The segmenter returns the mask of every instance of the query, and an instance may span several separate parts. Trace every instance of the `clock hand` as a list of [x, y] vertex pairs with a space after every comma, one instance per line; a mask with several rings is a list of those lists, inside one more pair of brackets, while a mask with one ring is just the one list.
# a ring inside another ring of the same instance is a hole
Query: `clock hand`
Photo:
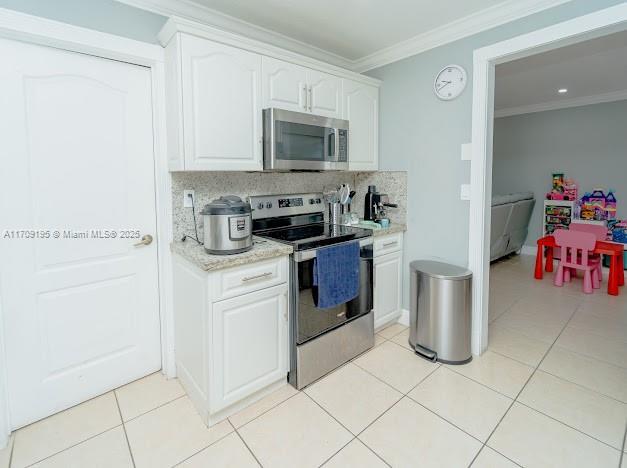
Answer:
[[438, 89], [440, 90], [449, 84], [453, 83], [450, 81], [444, 81], [442, 82], [446, 84], [441, 85]]

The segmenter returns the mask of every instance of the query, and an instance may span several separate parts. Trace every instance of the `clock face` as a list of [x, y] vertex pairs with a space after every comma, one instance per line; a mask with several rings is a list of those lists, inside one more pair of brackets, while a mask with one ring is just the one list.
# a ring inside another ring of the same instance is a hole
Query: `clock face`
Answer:
[[466, 86], [467, 78], [465, 70], [460, 65], [449, 65], [441, 70], [437, 75], [434, 82], [434, 91], [439, 98], [445, 100], [450, 100], [455, 98], [460, 95]]

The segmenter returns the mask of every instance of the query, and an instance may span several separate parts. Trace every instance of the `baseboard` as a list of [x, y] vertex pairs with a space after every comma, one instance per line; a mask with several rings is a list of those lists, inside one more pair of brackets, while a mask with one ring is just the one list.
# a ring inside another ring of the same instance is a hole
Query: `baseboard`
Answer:
[[524, 245], [521, 250], [521, 255], [526, 255], [535, 256], [537, 251], [537, 248], [530, 246]]
[[405, 309], [401, 309], [401, 314], [398, 320], [398, 323], [408, 327], [409, 325], [409, 310]]

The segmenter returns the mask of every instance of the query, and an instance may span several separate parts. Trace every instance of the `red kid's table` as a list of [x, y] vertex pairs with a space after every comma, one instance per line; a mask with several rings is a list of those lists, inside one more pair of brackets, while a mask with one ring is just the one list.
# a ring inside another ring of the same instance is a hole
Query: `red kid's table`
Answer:
[[[624, 248], [622, 244], [606, 241], [597, 241], [594, 251], [595, 254], [606, 255], [611, 256], [608, 284], [608, 295], [619, 295], [619, 286], [625, 285], [624, 268]], [[543, 279], [543, 258], [546, 250], [546, 259], [544, 271], [549, 272], [553, 272], [553, 248], [557, 247], [554, 236], [548, 235], [537, 240], [537, 252], [534, 278], [539, 279]]]

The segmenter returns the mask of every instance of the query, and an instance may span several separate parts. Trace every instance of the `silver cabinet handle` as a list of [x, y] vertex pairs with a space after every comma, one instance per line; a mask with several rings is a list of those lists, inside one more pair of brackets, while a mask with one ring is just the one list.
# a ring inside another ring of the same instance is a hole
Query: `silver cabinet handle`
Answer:
[[140, 242], [134, 244], [135, 248], [136, 247], [144, 245], [148, 245], [151, 244], [153, 240], [153, 236], [149, 234], [145, 234], [141, 239]]
[[272, 272], [266, 272], [261, 274], [242, 278], [242, 282], [246, 282], [261, 279], [272, 275]]
[[312, 111], [312, 87], [309, 87], [308, 93], [309, 95], [309, 111]]
[[391, 245], [396, 245], [397, 243], [397, 241], [393, 241], [393, 242], [384, 243], [383, 246], [384, 247], [393, 246]]

